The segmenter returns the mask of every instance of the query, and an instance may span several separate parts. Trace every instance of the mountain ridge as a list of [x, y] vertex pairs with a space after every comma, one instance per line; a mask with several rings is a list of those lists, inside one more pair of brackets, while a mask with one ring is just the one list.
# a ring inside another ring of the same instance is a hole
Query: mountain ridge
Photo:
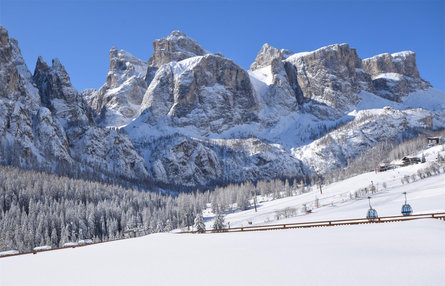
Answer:
[[[346, 165], [348, 161], [384, 140], [396, 140], [429, 130], [444, 128], [445, 95], [419, 76], [414, 52], [408, 51], [360, 59], [355, 49], [346, 44], [334, 44], [310, 52], [294, 53], [265, 44], [260, 50], [250, 70], [246, 71], [221, 54], [209, 52], [182, 32], [174, 31], [166, 38], [153, 41], [154, 52], [148, 61], [140, 60], [127, 52], [113, 47], [110, 51], [110, 68], [105, 83], [101, 88], [78, 92], [71, 84], [69, 77], [59, 60], [54, 60], [51, 68], [39, 57], [33, 77], [28, 71], [18, 49], [7, 48], [17, 42], [8, 38], [6, 29], [0, 26], [3, 55], [1, 72], [6, 75], [0, 98], [9, 98], [30, 108], [31, 114], [22, 109], [4, 112], [1, 139], [5, 155], [14, 146], [22, 146], [24, 142], [29, 142], [25, 154], [18, 152], [24, 166], [35, 164], [34, 153], [40, 164], [54, 166], [55, 162], [62, 161], [77, 168], [95, 170], [134, 180], [151, 180], [164, 184], [200, 186], [221, 182], [237, 182], [297, 176], [311, 176], [316, 173], [326, 173]], [[17, 115], [29, 126], [28, 139], [19, 144], [13, 143], [27, 132], [12, 133], [8, 127]], [[374, 130], [391, 128], [385, 136]], [[3, 99], [0, 105], [3, 109], [12, 110]], [[347, 141], [360, 148], [343, 148]], [[18, 78], [14, 86], [5, 79]], [[394, 113], [382, 107], [392, 106]], [[9, 164], [4, 154], [0, 159]], [[23, 76], [13, 76], [20, 70]], [[428, 104], [421, 99], [428, 98]]]

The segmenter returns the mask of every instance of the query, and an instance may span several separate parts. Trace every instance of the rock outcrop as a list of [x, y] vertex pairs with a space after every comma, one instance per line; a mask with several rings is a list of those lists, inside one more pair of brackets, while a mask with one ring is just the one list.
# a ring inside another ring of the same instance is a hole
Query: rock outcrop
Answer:
[[92, 110], [82, 97], [72, 85], [68, 74], [63, 66], [58, 59], [53, 59], [51, 68], [40, 56], [37, 61], [33, 77], [33, 80], [39, 90], [42, 105], [51, 110], [54, 115], [62, 121], [64, 128], [68, 128], [70, 126], [85, 126], [93, 124], [94, 120]]
[[208, 53], [198, 43], [181, 32], [177, 31], [173, 31], [168, 37], [153, 41], [153, 54], [148, 61], [148, 63], [135, 57], [129, 53], [123, 50], [118, 51], [114, 46], [110, 51], [110, 67], [105, 84], [98, 91], [85, 91], [84, 95], [97, 115], [96, 119], [101, 126], [122, 126], [128, 124], [139, 115], [141, 104], [147, 89], [160, 67], [171, 62], [177, 62], [192, 57], [204, 55]]
[[147, 179], [148, 174], [145, 161], [136, 150], [128, 136], [123, 132], [118, 129], [103, 128], [95, 126], [92, 126], [82, 134], [70, 140], [72, 155], [80, 164], [87, 166], [105, 173], [106, 176], [115, 177], [119, 177], [126, 179], [142, 180]]
[[[429, 83], [420, 78], [417, 68], [415, 53], [410, 51], [391, 54], [383, 54], [370, 58], [362, 60], [358, 57], [356, 51], [345, 44], [327, 46], [312, 52], [304, 52], [291, 55], [275, 48], [265, 44], [259, 52], [255, 61], [250, 68], [253, 81], [263, 78], [263, 82], [269, 87], [265, 88], [258, 84], [257, 93], [265, 94], [267, 105], [271, 106], [270, 102], [279, 103], [277, 110], [283, 110], [282, 106], [292, 106], [296, 105], [290, 99], [294, 97], [299, 106], [305, 102], [312, 101], [311, 106], [315, 107], [314, 102], [333, 109], [330, 113], [335, 114], [340, 111], [340, 115], [358, 103], [358, 93], [362, 91], [370, 92], [393, 101], [400, 102], [403, 97], [417, 90], [424, 90], [431, 87]], [[321, 114], [325, 108], [318, 106], [316, 111]], [[284, 73], [281, 65], [281, 61], [284, 65]]]
[[285, 61], [285, 65], [288, 76], [289, 82], [294, 88], [298, 98], [306, 100], [311, 100], [338, 109], [344, 110], [358, 103], [358, 99], [357, 95], [363, 85], [358, 74], [357, 68], [360, 68], [361, 62], [355, 50], [351, 48], [346, 44], [341, 44], [324, 47], [312, 52], [298, 53], [288, 57]]
[[[141, 108], [141, 116], [126, 128], [136, 147], [145, 155], [152, 176], [159, 181], [192, 184], [200, 184], [229, 177], [234, 181], [242, 181], [248, 178], [271, 178], [279, 173], [296, 175], [313, 171], [311, 159], [319, 156], [308, 151], [307, 155], [273, 146], [279, 151], [275, 157], [279, 165], [263, 160], [268, 152], [246, 157], [244, 152], [255, 148], [248, 140], [239, 138], [245, 132], [250, 135], [261, 137], [256, 139], [257, 146], [272, 146], [267, 142], [301, 142], [310, 138], [315, 139], [335, 130], [339, 126], [354, 118], [347, 113], [358, 107], [361, 98], [360, 93], [382, 95], [379, 91], [384, 90], [388, 93], [403, 96], [399, 89], [381, 88], [376, 84], [375, 75], [358, 56], [355, 50], [344, 44], [328, 46], [315, 51], [290, 55], [289, 51], [277, 49], [266, 44], [262, 48], [248, 73], [249, 77], [231, 61], [216, 55], [195, 56], [179, 61], [173, 61], [158, 68], [145, 95]], [[358, 154], [340, 148], [334, 141], [322, 140], [321, 146], [330, 152], [338, 167]], [[410, 60], [404, 66], [398, 66], [388, 71], [404, 73], [411, 78], [416, 73]], [[238, 148], [221, 148], [213, 138], [224, 135], [223, 143]], [[380, 140], [360, 143], [364, 146], [359, 152], [371, 147]], [[198, 152], [203, 159], [205, 163], [197, 163], [194, 158]], [[293, 140], [287, 138], [286, 131], [297, 135]], [[283, 118], [301, 118], [302, 122], [293, 122]], [[414, 123], [412, 127], [424, 128], [422, 124]], [[393, 139], [401, 133], [391, 133]], [[185, 145], [188, 152], [180, 152]], [[182, 153], [180, 157], [175, 156], [176, 152]], [[386, 70], [377, 70], [377, 75]], [[245, 130], [242, 126], [252, 126]], [[194, 136], [206, 138], [198, 140]], [[281, 170], [278, 166], [288, 166]], [[359, 139], [368, 139], [364, 135]], [[293, 151], [299, 148], [289, 147]]]
[[[0, 140], [1, 145], [0, 152], [0, 160], [5, 164], [10, 164], [25, 167], [39, 167], [48, 168], [55, 162], [63, 162], [68, 164], [72, 162], [64, 129], [57, 118], [53, 118], [48, 109], [41, 106], [39, 92], [33, 83], [31, 74], [27, 68], [15, 39], [10, 39], [7, 31], [4, 27], [0, 25]], [[48, 156], [52, 156], [50, 161], [45, 160]]]
[[148, 86], [145, 80], [148, 66], [147, 63], [135, 57], [129, 53], [123, 50], [118, 51], [115, 47], [110, 50], [110, 65], [109, 70], [105, 84], [98, 91], [88, 90], [83, 92], [84, 96], [97, 115], [97, 120], [101, 126], [119, 126], [127, 124], [139, 114], [139, 110], [143, 97]]
[[283, 149], [271, 144], [267, 144], [256, 138], [223, 140], [200, 140], [177, 134], [170, 136], [161, 137], [149, 143], [148, 149], [152, 150], [148, 165], [152, 176], [155, 180], [167, 183], [183, 184], [189, 186], [200, 185], [204, 182], [220, 183], [235, 182], [242, 182], [248, 180], [269, 179], [281, 176], [293, 176], [302, 175], [300, 161], [293, 157]]
[[283, 49], [280, 50], [276, 48], [271, 46], [267, 43], [265, 43], [257, 55], [255, 61], [251, 64], [250, 69], [251, 71], [271, 65], [273, 60], [276, 59], [280, 60], [280, 61], [284, 60], [288, 57], [293, 54], [291, 51]]
[[384, 73], [395, 73], [414, 78], [420, 78], [416, 63], [416, 56], [414, 52], [410, 51], [401, 52], [392, 54], [386, 53], [382, 54], [369, 58], [362, 60], [362, 68], [373, 77], [377, 76]]
[[148, 61], [149, 66], [158, 68], [165, 64], [175, 61], [177, 62], [185, 59], [197, 56], [202, 56], [209, 53], [201, 47], [196, 41], [190, 38], [185, 34], [179, 31], [172, 31], [168, 37], [156, 40], [153, 43], [153, 54]]
[[[126, 178], [144, 178], [147, 174], [145, 163], [143, 159], [134, 148], [128, 136], [116, 129], [104, 128], [98, 127], [94, 121], [92, 112], [85, 100], [72, 85], [69, 77], [65, 69], [59, 60], [53, 60], [51, 68], [39, 57], [36, 66], [33, 78], [35, 83], [39, 90], [42, 104], [49, 109], [54, 117], [61, 121], [69, 144], [70, 152], [71, 157], [77, 162], [81, 164], [106, 173], [120, 176]], [[109, 76], [111, 84], [117, 84], [118, 78]], [[119, 66], [119, 62], [113, 64]], [[114, 70], [119, 70], [118, 66]]]
[[362, 60], [362, 66], [363, 70], [371, 75], [372, 79], [372, 84], [376, 93], [380, 96], [395, 101], [400, 102], [402, 97], [417, 90], [423, 90], [432, 86], [426, 81], [420, 78], [416, 63], [416, 56], [414, 52], [410, 51], [401, 52], [392, 54], [386, 53]]
[[190, 58], [185, 60], [168, 64], [161, 67], [157, 73], [146, 93], [141, 108], [145, 123], [156, 124], [162, 117], [168, 117], [168, 121], [175, 126], [193, 126], [200, 129], [204, 133], [219, 133], [237, 124], [244, 124], [256, 120], [257, 101], [247, 73], [232, 61], [223, 57], [209, 54], [209, 55]]
[[97, 127], [94, 121], [92, 112], [88, 105], [83, 98], [72, 85], [69, 77], [63, 65], [57, 60], [53, 60], [52, 66], [48, 66], [42, 58], [38, 58], [34, 76], [27, 69], [16, 41], [9, 38], [8, 33], [4, 27], [0, 26], [0, 142], [0, 161], [5, 164], [9, 164], [23, 167], [47, 170], [70, 174], [94, 171], [97, 176], [104, 176], [139, 179], [147, 178], [147, 173], [145, 166], [145, 162], [135, 149], [127, 135], [116, 130]]

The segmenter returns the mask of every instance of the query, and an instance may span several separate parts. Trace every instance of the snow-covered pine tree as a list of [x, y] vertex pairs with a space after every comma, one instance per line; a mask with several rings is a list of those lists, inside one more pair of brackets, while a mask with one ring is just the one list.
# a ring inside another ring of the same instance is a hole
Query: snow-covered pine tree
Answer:
[[198, 213], [196, 217], [195, 218], [194, 222], [194, 226], [197, 232], [201, 233], [205, 232], [206, 229], [203, 218], [202, 213]]
[[220, 230], [225, 228], [225, 220], [223, 214], [222, 215], [219, 211], [215, 216], [215, 220], [213, 226], [213, 230]]
[[167, 220], [165, 224], [164, 230], [165, 232], [169, 232], [169, 231], [173, 230], [173, 227], [171, 223], [170, 219], [167, 219]]

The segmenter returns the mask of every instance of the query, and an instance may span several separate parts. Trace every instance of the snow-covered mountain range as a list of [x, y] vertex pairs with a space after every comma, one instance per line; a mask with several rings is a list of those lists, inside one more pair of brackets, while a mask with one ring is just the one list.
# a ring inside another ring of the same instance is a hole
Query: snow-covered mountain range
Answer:
[[39, 57], [33, 76], [27, 69], [15, 40], [9, 38], [6, 29], [0, 26], [0, 121], [1, 159], [4, 163], [36, 168], [75, 168], [78, 172], [89, 171], [111, 176], [190, 186], [329, 172], [346, 165], [348, 161], [381, 142], [399, 139], [424, 130], [445, 128], [445, 93], [437, 90], [420, 77], [416, 64], [416, 54], [410, 51], [379, 55], [366, 59], [360, 59], [355, 49], [346, 44], [335, 44], [310, 52], [296, 53], [264, 44], [248, 72], [221, 54], [209, 52], [182, 32], [174, 31], [167, 37], [153, 42], [153, 55], [146, 61], [137, 58], [124, 50], [110, 49], [110, 68], [104, 85], [98, 89], [89, 89], [79, 93], [71, 84], [70, 79], [62, 64], [56, 58], [50, 66]]

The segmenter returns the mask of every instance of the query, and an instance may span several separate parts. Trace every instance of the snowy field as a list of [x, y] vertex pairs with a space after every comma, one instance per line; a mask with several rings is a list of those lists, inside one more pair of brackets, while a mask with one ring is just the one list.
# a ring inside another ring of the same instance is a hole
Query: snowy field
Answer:
[[179, 285], [364, 285], [417, 285], [440, 286], [445, 278], [443, 267], [445, 263], [445, 222], [430, 219], [398, 223], [378, 224], [306, 229], [282, 230], [263, 232], [220, 234], [158, 234], [86, 247], [0, 259], [0, 285]]
[[[166, 233], [84, 247], [0, 259], [0, 281], [2, 286], [29, 285], [330, 285], [424, 285], [435, 286], [444, 285], [445, 277], [445, 221], [422, 219], [408, 222], [270, 231], [262, 232], [216, 234], [182, 234]], [[319, 202], [337, 201], [314, 209], [312, 214], [293, 217], [278, 221], [279, 223], [331, 219], [364, 217], [368, 208], [366, 199], [341, 200], [343, 192], [368, 186], [371, 180], [379, 186], [386, 181], [387, 187], [372, 195], [373, 207], [378, 211], [380, 216], [399, 215], [401, 206], [404, 202], [402, 192], [406, 191], [415, 213], [445, 211], [445, 174], [402, 185], [399, 179], [406, 174], [410, 175], [429, 162], [381, 173], [368, 173], [340, 182], [325, 187]], [[316, 190], [303, 195], [260, 203], [257, 214], [252, 210], [230, 214], [225, 218], [234, 225], [242, 225], [252, 221], [257, 224], [262, 224], [278, 210], [283, 208], [313, 202]]]

